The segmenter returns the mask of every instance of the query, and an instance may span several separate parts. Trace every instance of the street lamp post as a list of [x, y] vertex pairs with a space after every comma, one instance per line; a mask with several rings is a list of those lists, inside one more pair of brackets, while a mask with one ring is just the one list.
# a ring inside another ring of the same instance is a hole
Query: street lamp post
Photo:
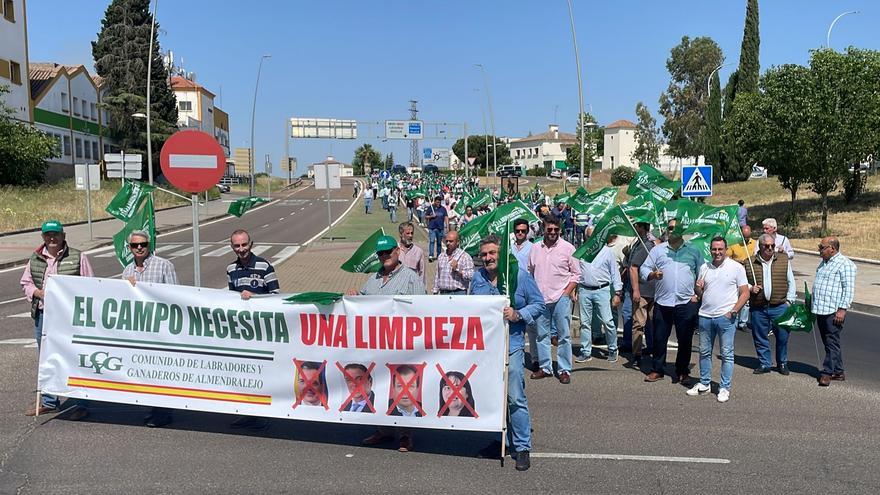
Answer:
[[717, 72], [721, 69], [728, 66], [733, 65], [732, 63], [728, 63], [726, 64], [722, 64], [717, 67], [711, 72], [707, 81], [707, 97], [711, 97], [711, 82], [714, 75]]
[[827, 32], [826, 37], [826, 48], [831, 49], [830, 41], [831, 37], [832, 30], [835, 24], [843, 17], [850, 14], [860, 14], [860, 11], [848, 11], [842, 13], [835, 18], [830, 25]]
[[268, 54], [266, 54], [261, 56], [258, 69], [252, 108], [251, 129], [250, 154], [249, 163], [249, 173], [250, 177], [249, 192], [249, 196], [254, 196], [255, 192], [254, 164], [255, 156], [254, 132], [256, 101], [262, 65], [264, 60], [272, 56]]
[[485, 89], [486, 89], [491, 128], [493, 132], [493, 166], [494, 170], [493, 187], [497, 188], [497, 164], [496, 139], [497, 137], [495, 129], [491, 95], [489, 87], [487, 74], [483, 64], [475, 64], [480, 69], [483, 76]]
[[584, 110], [584, 104], [581, 71], [579, 59], [579, 55], [575, 27], [571, 0], [568, 0], [568, 6], [572, 36], [576, 62], [578, 88], [579, 106], [579, 120], [581, 129], [580, 132], [580, 168], [579, 184], [582, 188], [584, 184], [584, 132], [585, 124], [583, 120]]
[[[593, 134], [592, 129], [598, 126], [595, 122], [590, 121], [584, 123], [583, 126], [590, 129], [588, 148], [591, 156], [591, 161], [588, 168], [588, 182], [592, 183], [591, 182], [591, 176], [593, 165], [595, 160], [593, 156]], [[584, 151], [582, 148], [581, 152], [582, 158], [582, 162], [583, 160]]]
[[155, 33], [157, 9], [158, 9], [158, 0], [154, 0], [149, 46], [148, 50], [147, 73], [146, 98], [146, 112], [145, 116], [146, 122], [147, 158], [148, 181], [152, 186], [153, 180], [152, 146], [151, 139], [151, 77], [153, 54], [153, 46]]

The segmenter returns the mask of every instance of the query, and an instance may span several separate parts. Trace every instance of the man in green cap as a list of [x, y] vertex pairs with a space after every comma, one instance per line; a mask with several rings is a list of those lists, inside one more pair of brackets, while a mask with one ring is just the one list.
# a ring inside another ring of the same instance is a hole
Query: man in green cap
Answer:
[[[426, 290], [422, 277], [399, 261], [399, 250], [396, 240], [390, 236], [382, 236], [377, 240], [376, 249], [377, 256], [382, 263], [382, 268], [367, 280], [360, 290], [350, 289], [347, 295], [426, 295]], [[374, 434], [364, 439], [362, 443], [369, 446], [380, 444], [393, 439], [396, 429], [399, 434], [399, 451], [408, 452], [413, 449], [412, 434], [410, 430], [406, 428], [379, 427]]]
[[[62, 223], [56, 220], [48, 220], [42, 224], [41, 230], [43, 243], [32, 253], [21, 278], [20, 283], [28, 300], [31, 304], [31, 314], [35, 322], [35, 335], [39, 353], [43, 331], [43, 318], [46, 280], [55, 274], [92, 277], [94, 274], [89, 261], [85, 254], [67, 245]], [[28, 416], [57, 412], [60, 404], [58, 397], [43, 394], [39, 407], [35, 406], [24, 413]], [[80, 420], [88, 415], [88, 410], [81, 404], [76, 403], [79, 407], [74, 410], [69, 419]]]
[[369, 278], [359, 291], [355, 289], [350, 289], [347, 295], [423, 295], [427, 293], [422, 278], [414, 271], [401, 263], [399, 257], [399, 250], [396, 240], [390, 236], [382, 236], [377, 240], [376, 253], [383, 266], [378, 272]]

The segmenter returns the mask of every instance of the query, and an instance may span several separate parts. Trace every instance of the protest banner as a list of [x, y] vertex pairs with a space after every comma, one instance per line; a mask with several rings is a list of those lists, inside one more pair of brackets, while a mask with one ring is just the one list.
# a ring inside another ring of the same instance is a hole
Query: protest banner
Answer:
[[501, 314], [508, 302], [505, 296], [363, 296], [345, 297], [326, 305], [284, 303], [283, 296], [256, 297], [246, 301], [232, 291], [143, 283], [133, 287], [126, 281], [57, 275], [48, 280], [45, 305], [45, 332], [40, 359], [38, 387], [43, 393], [92, 400], [223, 413], [327, 422], [501, 432], [504, 424], [507, 329]]

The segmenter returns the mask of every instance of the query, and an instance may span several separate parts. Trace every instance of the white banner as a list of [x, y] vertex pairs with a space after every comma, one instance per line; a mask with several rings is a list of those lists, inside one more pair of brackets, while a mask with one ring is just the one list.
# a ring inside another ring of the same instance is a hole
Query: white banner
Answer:
[[143, 283], [133, 287], [126, 281], [56, 275], [48, 280], [44, 318], [44, 337], [39, 370], [39, 387], [44, 393], [84, 399], [235, 414], [319, 421], [500, 432], [504, 424], [506, 328], [501, 314], [507, 299], [503, 296], [348, 296], [331, 306], [284, 303], [281, 296], [263, 297], [242, 301], [238, 293], [223, 290]]

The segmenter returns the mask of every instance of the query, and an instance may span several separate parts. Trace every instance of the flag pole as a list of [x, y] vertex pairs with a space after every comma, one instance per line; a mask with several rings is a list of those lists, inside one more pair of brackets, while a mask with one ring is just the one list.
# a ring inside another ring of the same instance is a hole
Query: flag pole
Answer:
[[748, 260], [748, 264], [752, 273], [753, 281], [757, 282], [756, 276], [752, 262], [751, 255], [750, 256], [748, 245], [744, 237], [741, 228], [739, 230], [739, 234], [743, 243], [744, 249], [747, 255]]
[[646, 252], [647, 253], [650, 251], [641, 237], [635, 229], [633, 222], [631, 220], [624, 209], [621, 206], [621, 210], [624, 216], [635, 233], [637, 238], [642, 245]]

